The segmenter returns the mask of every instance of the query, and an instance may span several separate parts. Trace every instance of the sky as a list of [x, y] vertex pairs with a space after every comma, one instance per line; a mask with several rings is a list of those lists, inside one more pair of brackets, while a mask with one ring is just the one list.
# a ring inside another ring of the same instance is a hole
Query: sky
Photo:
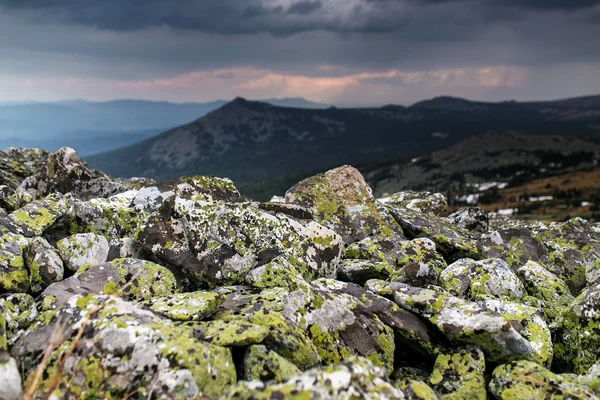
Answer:
[[124, 98], [194, 102], [228, 99], [240, 96], [252, 99], [279, 97], [302, 97], [327, 104], [354, 105], [409, 104], [439, 95], [450, 95], [479, 100], [544, 100], [600, 93], [600, 0], [173, 0], [0, 0], [0, 101], [52, 101], [77, 98], [97, 101]]

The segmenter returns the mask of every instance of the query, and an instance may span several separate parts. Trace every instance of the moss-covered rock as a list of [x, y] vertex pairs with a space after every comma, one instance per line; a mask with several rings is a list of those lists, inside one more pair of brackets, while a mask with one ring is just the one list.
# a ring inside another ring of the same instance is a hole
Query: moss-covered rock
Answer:
[[588, 223], [582, 220], [575, 219], [564, 223], [556, 223], [530, 222], [511, 220], [503, 220], [497, 229], [481, 236], [480, 245], [485, 257], [505, 259], [514, 271], [530, 261], [536, 262], [567, 283], [573, 295], [578, 295], [586, 285], [586, 278], [592, 278], [594, 268], [599, 267], [598, 259], [600, 255], [600, 238], [596, 237]]
[[448, 353], [440, 354], [436, 359], [433, 371], [429, 379], [429, 383], [435, 391], [441, 394], [443, 399], [454, 400], [487, 399], [486, 386], [484, 375], [486, 366], [483, 352], [477, 347], [473, 346], [469, 346], [464, 348], [460, 348]]
[[452, 294], [459, 297], [471, 300], [475, 300], [482, 299], [489, 296], [497, 298], [502, 298], [516, 300], [521, 300], [526, 293], [522, 283], [504, 260], [498, 259], [488, 259], [476, 261], [471, 259], [460, 259], [448, 266], [440, 275], [440, 286]]
[[[34, 300], [30, 295], [22, 293], [16, 294], [8, 294], [0, 295], [0, 313], [2, 316], [4, 327], [4, 336], [5, 341], [4, 345], [9, 347], [23, 334], [26, 329], [38, 319], [39, 315], [37, 307]], [[0, 343], [4, 340], [0, 338]], [[2, 321], [0, 321], [0, 325], [2, 325]], [[0, 345], [0, 349], [4, 346]]]
[[148, 300], [157, 297], [167, 296], [179, 292], [181, 288], [174, 274], [166, 268], [152, 262], [126, 258], [124, 259], [116, 259], [108, 263], [99, 264], [85, 268], [80, 269], [77, 274], [60, 282], [54, 283], [44, 290], [43, 295], [47, 298], [51, 298], [53, 308], [62, 306], [72, 295], [93, 293], [102, 294], [121, 294], [128, 298], [140, 300]]
[[30, 280], [27, 268], [23, 257], [23, 253], [25, 248], [30, 241], [23, 236], [12, 232], [4, 226], [0, 226], [0, 293], [5, 292], [26, 292], [29, 290]]
[[338, 265], [337, 274], [337, 279], [341, 281], [354, 283], [360, 285], [364, 285], [369, 279], [379, 279], [386, 280], [395, 272], [395, 268], [387, 262], [376, 262], [368, 260], [356, 259], [345, 259]]
[[173, 320], [182, 321], [200, 321], [205, 319], [213, 313], [221, 303], [225, 301], [226, 297], [222, 294], [210, 292], [199, 292], [193, 292], [174, 294], [161, 297], [153, 297], [144, 303], [148, 307], [155, 312]]
[[593, 394], [589, 392], [587, 388], [583, 386], [579, 386], [566, 377], [553, 373], [547, 369], [539, 365], [529, 361], [519, 361], [498, 366], [493, 372], [489, 387], [491, 393], [498, 399], [572, 399], [592, 398]]
[[390, 212], [402, 228], [408, 238], [419, 238], [423, 237], [431, 239], [436, 245], [437, 250], [444, 258], [448, 262], [452, 262], [462, 258], [467, 258], [480, 259], [480, 254], [476, 235], [453, 223], [448, 219], [432, 215], [427, 215], [408, 209], [392, 205], [388, 205]]
[[249, 323], [241, 321], [228, 321], [216, 320], [214, 321], [200, 322], [192, 325], [194, 331], [194, 335], [197, 339], [221, 346], [247, 346], [262, 343], [269, 335], [269, 330], [268, 326]]
[[297, 184], [286, 192], [286, 202], [310, 209], [316, 221], [332, 229], [342, 236], [345, 243], [350, 244], [371, 237], [395, 241], [403, 237], [401, 229], [388, 212], [373, 196], [371, 190], [358, 170], [349, 166], [343, 166], [306, 179]]
[[103, 263], [107, 260], [110, 248], [108, 241], [104, 236], [91, 233], [80, 233], [63, 239], [57, 243], [57, 247], [64, 262], [66, 267], [73, 272], [77, 272], [80, 268], [84, 268]]
[[385, 400], [390, 399], [399, 399], [404, 397], [403, 393], [392, 385], [385, 377], [383, 370], [375, 366], [368, 360], [363, 358], [354, 357], [345, 362], [335, 364], [327, 367], [315, 368], [282, 383], [253, 381], [241, 381], [223, 396], [227, 399], [283, 399], [287, 398], [306, 399], [318, 398], [323, 399], [344, 399], [369, 398]]
[[553, 326], [555, 357], [553, 369], [559, 372], [573, 372], [581, 374], [597, 362], [600, 351], [600, 284], [586, 289], [567, 307], [561, 310]]
[[248, 381], [255, 380], [259, 380], [265, 382], [271, 381], [280, 383], [299, 375], [302, 373], [296, 366], [265, 346], [263, 345], [251, 345], [244, 355], [242, 367], [243, 373], [243, 379]]
[[[135, 393], [136, 398], [146, 398], [150, 396], [184, 398], [214, 398], [223, 392], [225, 388], [236, 382], [236, 373], [230, 350], [225, 348], [211, 345], [195, 339], [190, 328], [159, 317], [152, 312], [116, 297], [90, 295], [71, 297], [47, 323], [37, 323], [15, 346], [12, 351], [28, 379], [25, 384], [31, 383], [32, 375], [28, 375], [37, 366], [55, 328], [60, 324], [63, 342], [52, 354], [39, 383], [39, 392], [44, 393], [49, 387], [57, 370], [59, 358], [67, 356], [63, 370], [59, 372], [59, 383], [53, 394], [60, 398], [75, 397], [84, 394], [89, 398], [122, 398]], [[75, 341], [78, 330], [83, 326], [85, 340]]]
[[478, 207], [463, 207], [448, 216], [451, 221], [461, 227], [477, 233], [483, 233], [488, 231], [489, 227], [489, 216], [484, 210]]
[[371, 291], [391, 298], [402, 307], [426, 318], [440, 329], [451, 341], [474, 344], [481, 347], [490, 361], [497, 362], [519, 359], [526, 359], [548, 364], [552, 361], [553, 351], [549, 328], [538, 314], [536, 309], [516, 303], [497, 300], [487, 300], [480, 303], [472, 302], [456, 297], [441, 289], [430, 289], [416, 288], [398, 282], [369, 281], [366, 286]]
[[[273, 214], [260, 210], [249, 204], [238, 204], [219, 202], [214, 203], [177, 197], [165, 202], [158, 213], [148, 220], [137, 236], [138, 241], [159, 258], [179, 269], [199, 283], [213, 287], [230, 284], [253, 284], [258, 276], [246, 278], [251, 270], [269, 263], [278, 257], [284, 257], [294, 268], [290, 273], [298, 273], [307, 281], [320, 276], [334, 276], [342, 245], [340, 237], [329, 229], [312, 221], [299, 221], [282, 214]], [[264, 280], [258, 279], [260, 285], [264, 285]]]
[[47, 240], [41, 237], [35, 237], [29, 243], [24, 251], [24, 260], [29, 272], [30, 282], [30, 291], [35, 294], [40, 294], [46, 287], [55, 282], [61, 281], [64, 276], [64, 264], [57, 250], [49, 244]]
[[446, 198], [443, 194], [439, 193], [408, 191], [402, 191], [387, 197], [379, 199], [384, 204], [400, 208], [406, 208], [421, 213], [437, 215], [442, 215], [446, 213], [448, 206]]
[[525, 265], [521, 266], [517, 271], [518, 276], [523, 283], [528, 294], [538, 300], [538, 307], [542, 312], [547, 322], [550, 323], [554, 321], [561, 310], [567, 307], [572, 303], [574, 299], [567, 284], [561, 279], [551, 272], [539, 264], [533, 261], [528, 261]]
[[30, 237], [42, 235], [46, 229], [50, 227], [57, 219], [65, 214], [69, 207], [69, 202], [65, 197], [55, 194], [42, 199], [34, 201], [15, 211], [8, 215], [17, 227], [18, 226], [25, 236]]

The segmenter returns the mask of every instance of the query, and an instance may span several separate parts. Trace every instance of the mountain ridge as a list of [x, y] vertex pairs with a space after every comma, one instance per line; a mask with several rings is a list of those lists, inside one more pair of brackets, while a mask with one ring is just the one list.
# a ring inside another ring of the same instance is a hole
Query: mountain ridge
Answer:
[[[287, 176], [298, 178], [309, 172], [314, 172], [343, 164], [367, 165], [414, 157], [445, 148], [468, 137], [489, 132], [519, 131], [536, 134], [600, 135], [600, 107], [595, 107], [595, 101], [572, 100], [558, 105], [554, 103], [491, 103], [482, 105], [468, 100], [444, 97], [434, 99], [428, 103], [407, 107], [387, 106], [375, 108], [347, 108], [305, 109], [276, 106], [239, 97], [198, 119], [123, 149], [88, 157], [89, 164], [118, 177], [147, 176], [160, 180], [182, 175], [207, 175], [230, 176], [239, 183], [241, 187]], [[263, 196], [253, 191], [252, 195]]]

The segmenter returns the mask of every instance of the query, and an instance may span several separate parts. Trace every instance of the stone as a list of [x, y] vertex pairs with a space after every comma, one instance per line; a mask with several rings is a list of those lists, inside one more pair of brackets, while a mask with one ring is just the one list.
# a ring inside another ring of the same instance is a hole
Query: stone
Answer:
[[274, 381], [272, 382], [280, 383], [299, 375], [303, 372], [296, 366], [265, 346], [263, 345], [251, 345], [244, 355], [242, 367], [244, 380], [250, 381], [253, 380], [259, 380], [265, 382]]
[[375, 293], [392, 298], [396, 304], [425, 318], [440, 329], [445, 336], [453, 342], [473, 344], [481, 347], [490, 361], [497, 362], [525, 359], [548, 365], [552, 362], [553, 350], [549, 329], [535, 308], [496, 299], [486, 300], [480, 303], [472, 302], [456, 297], [441, 289], [430, 288], [426, 289], [413, 287], [397, 282], [369, 281], [366, 285], [367, 289]]
[[52, 308], [60, 307], [68, 301], [72, 296], [82, 294], [121, 294], [128, 298], [143, 300], [148, 300], [158, 297], [171, 295], [180, 291], [179, 283], [173, 273], [166, 268], [152, 262], [125, 258], [126, 259], [116, 259], [110, 262], [82, 268], [73, 276], [49, 286], [43, 291], [43, 296], [52, 299]]
[[103, 263], [107, 260], [110, 248], [108, 241], [104, 236], [93, 233], [82, 233], [67, 237], [57, 243], [58, 250], [68, 269], [73, 272], [77, 272], [79, 269]]
[[484, 376], [486, 367], [484, 354], [477, 346], [469, 346], [468, 347], [456, 349], [449, 353], [440, 354], [436, 359], [431, 376], [429, 378], [429, 383], [434, 390], [442, 395], [442, 398], [484, 400], [487, 398], [485, 378]]
[[20, 400], [22, 397], [22, 384], [21, 377], [16, 360], [8, 355], [9, 354], [0, 349], [0, 399], [5, 400]]
[[54, 192], [58, 192], [63, 194], [70, 193], [83, 200], [87, 200], [98, 197], [108, 197], [115, 194], [126, 191], [125, 187], [119, 183], [114, 181], [107, 175], [99, 171], [88, 168], [86, 163], [79, 156], [73, 148], [63, 147], [56, 152], [49, 155], [48, 160], [45, 166], [40, 168], [25, 181], [21, 184], [21, 188], [30, 191], [34, 192], [36, 197], [42, 197]]
[[314, 369], [307, 371], [302, 374], [281, 383], [253, 381], [241, 381], [225, 394], [224, 399], [249, 399], [302, 398], [339, 399], [374, 398], [383, 400], [392, 399], [401, 399], [405, 398], [404, 394], [390, 383], [385, 377], [382, 370], [376, 367], [364, 358], [353, 358], [347, 362]]
[[30, 240], [21, 235], [13, 233], [4, 226], [0, 226], [0, 292], [24, 293], [28, 291], [30, 286], [30, 280], [28, 271], [23, 257], [23, 253]]
[[301, 206], [310, 209], [315, 220], [340, 234], [344, 242], [348, 244], [360, 241], [367, 237], [395, 240], [403, 237], [402, 229], [396, 223], [389, 213], [373, 196], [371, 190], [358, 170], [349, 166], [343, 166], [306, 179], [297, 184], [286, 192], [285, 198], [287, 203]]
[[600, 337], [598, 333], [598, 327], [600, 323], [600, 284], [586, 289], [566, 308], [560, 310], [556, 320], [553, 325], [555, 357], [552, 369], [559, 372], [571, 372], [582, 374], [595, 363], [600, 352]]
[[488, 232], [489, 226], [489, 216], [484, 210], [478, 207], [463, 207], [448, 216], [449, 219], [455, 224], [466, 229], [480, 233]]
[[412, 239], [417, 238], [430, 238], [436, 245], [436, 249], [444, 258], [448, 262], [452, 262], [462, 258], [470, 258], [477, 259], [481, 258], [478, 246], [477, 236], [453, 223], [448, 219], [432, 215], [426, 215], [409, 209], [388, 205], [388, 209], [401, 227], [408, 238]]
[[568, 399], [593, 398], [585, 386], [578, 386], [569, 379], [563, 376], [553, 373], [547, 369], [539, 365], [529, 361], [518, 361], [507, 364], [500, 365], [494, 369], [489, 386], [490, 391], [496, 398], [517, 399]]
[[549, 323], [555, 320], [560, 310], [565, 308], [571, 305], [574, 299], [567, 284], [561, 279], [534, 261], [528, 261], [526, 264], [518, 268], [517, 275], [523, 283], [528, 294], [539, 300], [539, 307]]
[[69, 201], [61, 195], [51, 195], [46, 198], [34, 201], [11, 213], [9, 217], [25, 236], [30, 237], [37, 236], [41, 236], [57, 219], [65, 214], [69, 206]]
[[460, 259], [448, 266], [440, 275], [440, 286], [452, 294], [459, 297], [471, 300], [476, 300], [485, 298], [489, 296], [496, 298], [503, 298], [515, 300], [521, 300], [526, 294], [523, 284], [505, 261], [500, 259], [488, 259], [476, 261], [471, 259]]
[[[39, 313], [33, 297], [27, 294], [21, 293], [15, 294], [6, 294], [0, 295], [0, 313], [3, 317], [3, 326], [4, 334], [0, 336], [4, 336], [5, 346], [0, 345], [0, 349], [9, 347], [25, 332], [28, 327], [38, 319]], [[0, 321], [0, 325], [2, 325], [2, 321]]]
[[394, 194], [388, 197], [379, 200], [384, 204], [402, 208], [406, 208], [420, 213], [431, 214], [440, 216], [446, 213], [448, 206], [446, 198], [443, 194], [439, 193], [408, 191], [402, 191]]
[[[23, 370], [26, 376], [36, 368], [56, 329], [60, 330], [62, 347], [53, 351], [48, 368], [49, 374], [43, 375], [39, 383], [39, 390], [42, 394], [51, 384], [59, 357], [64, 357], [63, 347], [74, 349], [66, 357], [64, 368], [60, 374], [57, 389], [65, 397], [84, 395], [99, 398], [125, 398], [129, 392], [144, 398], [155, 396], [159, 398], [170, 396], [186, 399], [202, 397], [216, 397], [236, 381], [236, 373], [230, 349], [212, 345], [195, 339], [192, 330], [184, 325], [179, 325], [158, 316], [151, 311], [117, 297], [91, 294], [86, 296], [73, 296], [44, 322], [37, 322], [13, 347], [12, 354], [18, 361], [18, 368]], [[85, 328], [86, 340], [77, 340], [78, 329]]]
[[24, 260], [29, 272], [30, 282], [30, 289], [33, 294], [40, 294], [46, 287], [55, 282], [61, 281], [64, 276], [64, 264], [58, 251], [48, 243], [48, 241], [42, 237], [35, 237], [29, 243], [24, 251]]
[[144, 303], [148, 307], [155, 312], [173, 320], [182, 321], [202, 321], [215, 312], [219, 305], [225, 301], [226, 297], [221, 294], [209, 292], [202, 292], [197, 292], [179, 293], [161, 297], [154, 297]]
[[145, 223], [137, 235], [138, 242], [159, 259], [177, 268], [201, 285], [215, 286], [237, 284], [253, 284], [245, 279], [251, 270], [267, 264], [280, 256], [285, 257], [302, 277], [308, 281], [321, 276], [329, 277], [334, 275], [341, 252], [341, 239], [335, 232], [313, 221], [299, 221], [282, 214], [274, 215], [249, 205], [186, 199], [177, 197], [166, 201], [158, 212]]

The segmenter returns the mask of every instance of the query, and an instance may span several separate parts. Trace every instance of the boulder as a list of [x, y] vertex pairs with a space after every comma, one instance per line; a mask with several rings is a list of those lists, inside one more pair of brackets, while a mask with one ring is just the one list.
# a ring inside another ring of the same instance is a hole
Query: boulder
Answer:
[[446, 213], [448, 206], [446, 198], [443, 194], [439, 193], [408, 191], [396, 193], [388, 197], [382, 198], [379, 200], [384, 204], [400, 208], [405, 208], [417, 212], [427, 214], [431, 214], [440, 216]]
[[42, 237], [35, 237], [29, 243], [24, 251], [24, 257], [25, 263], [29, 272], [30, 282], [30, 291], [35, 294], [40, 294], [46, 287], [55, 282], [61, 281], [64, 276], [64, 264], [58, 251], [48, 243], [48, 241]]
[[77, 272], [80, 268], [84, 268], [106, 262], [107, 260], [110, 248], [108, 240], [104, 236], [93, 233], [83, 233], [70, 236], [61, 240], [57, 244], [58, 250], [68, 269], [73, 272]]

